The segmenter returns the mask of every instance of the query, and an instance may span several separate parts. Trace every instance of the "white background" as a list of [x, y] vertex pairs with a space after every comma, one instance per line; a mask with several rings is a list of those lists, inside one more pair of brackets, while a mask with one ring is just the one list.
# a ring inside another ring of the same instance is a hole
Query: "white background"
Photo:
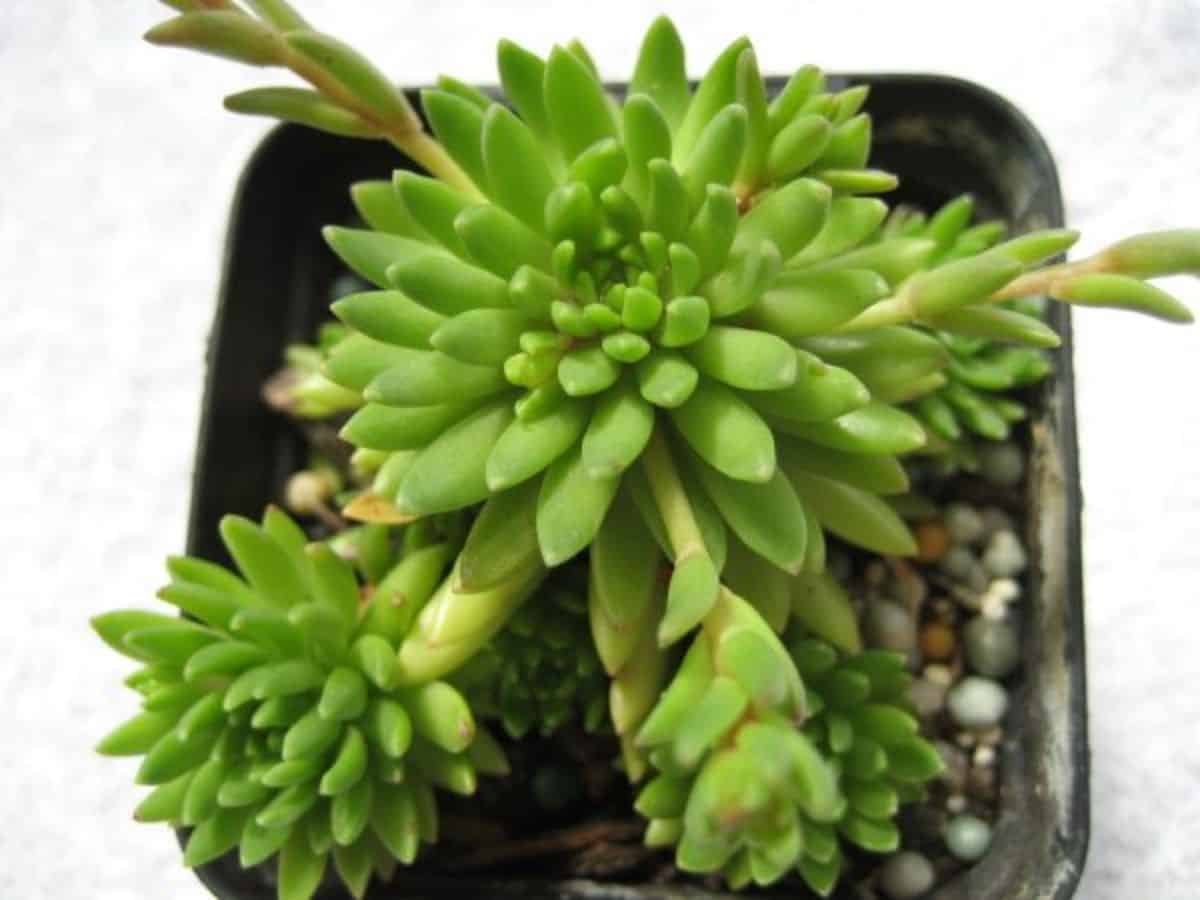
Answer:
[[[102, 761], [89, 748], [134, 703], [117, 685], [129, 667], [85, 630], [88, 616], [107, 608], [149, 604], [162, 577], [161, 559], [182, 545], [202, 373], [202, 348], [212, 309], [233, 180], [265, 127], [222, 112], [219, 97], [274, 76], [139, 43], [138, 36], [166, 10], [149, 0], [2, 1], [0, 7], [0, 473], [3, 626], [0, 632], [0, 899], [202, 898], [204, 892], [178, 864], [173, 838], [165, 828], [133, 825], [132, 762]], [[360, 46], [401, 82], [426, 83], [443, 71], [474, 82], [493, 79], [493, 44], [504, 35], [544, 52], [553, 41], [583, 35], [608, 78], [628, 75], [642, 28], [661, 10], [673, 14], [690, 47], [694, 74], [737, 32], [754, 38], [765, 73], [784, 73], [810, 60], [833, 70], [943, 72], [981, 81], [1018, 103], [1046, 135], [1061, 169], [1071, 224], [1084, 230], [1081, 252], [1136, 230], [1200, 223], [1200, 9], [1196, 0], [1134, 0], [1018, 3], [694, 2], [441, 2], [301, 0], [312, 21]], [[1200, 328], [1173, 329], [1116, 312], [1081, 315], [1076, 358], [1084, 471], [1093, 790], [1092, 847], [1081, 896], [1085, 900], [1197, 897], [1200, 874], [1200, 590], [1200, 406], [1196, 398]], [[1180, 284], [1177, 292], [1200, 311], [1200, 285]]]

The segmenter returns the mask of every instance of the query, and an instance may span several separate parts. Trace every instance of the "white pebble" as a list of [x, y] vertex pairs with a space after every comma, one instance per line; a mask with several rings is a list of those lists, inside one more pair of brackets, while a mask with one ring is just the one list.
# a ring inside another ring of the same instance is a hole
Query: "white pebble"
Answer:
[[976, 732], [994, 727], [1001, 721], [1008, 706], [1008, 696], [1004, 687], [992, 680], [976, 676], [968, 676], [949, 690], [947, 697], [947, 704], [951, 717], [962, 727]]
[[995, 595], [985, 592], [983, 596], [979, 599], [978, 609], [983, 617], [990, 620], [1002, 620], [1006, 618], [1008, 614], [1008, 604]]
[[923, 677], [928, 681], [940, 686], [947, 687], [953, 682], [953, 675], [950, 670], [946, 665], [936, 663], [927, 665], [923, 671]]
[[892, 855], [879, 871], [879, 886], [891, 900], [912, 900], [926, 893], [934, 885], [935, 875], [933, 866], [925, 856], [911, 851], [905, 851]]
[[984, 768], [989, 768], [995, 764], [996, 754], [994, 747], [982, 744], [976, 747], [973, 756], [973, 766]]
[[945, 839], [947, 848], [953, 856], [964, 862], [976, 862], [988, 851], [992, 835], [991, 825], [973, 816], [960, 815], [946, 824]]
[[944, 805], [949, 813], [957, 815], [965, 811], [967, 807], [967, 802], [965, 796], [958, 794], [949, 795]]
[[979, 541], [985, 536], [985, 526], [983, 518], [975, 508], [963, 503], [951, 503], [944, 510], [944, 523], [953, 544], [971, 545]]
[[1027, 556], [1023, 546], [1014, 532], [1005, 530], [998, 532], [992, 536], [982, 557], [983, 566], [988, 573], [996, 577], [1011, 577], [1019, 574], [1025, 570], [1027, 563]]

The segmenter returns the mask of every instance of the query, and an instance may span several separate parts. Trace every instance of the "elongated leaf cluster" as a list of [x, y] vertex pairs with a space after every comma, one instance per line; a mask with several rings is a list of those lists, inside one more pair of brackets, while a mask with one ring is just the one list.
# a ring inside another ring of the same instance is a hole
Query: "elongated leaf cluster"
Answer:
[[102, 740], [98, 751], [114, 756], [144, 756], [136, 780], [154, 788], [138, 808], [137, 818], [191, 829], [184, 856], [187, 866], [201, 865], [236, 848], [243, 867], [278, 857], [279, 900], [309, 900], [330, 861], [351, 893], [361, 898], [373, 873], [387, 879], [397, 863], [411, 864], [422, 845], [436, 840], [438, 831], [436, 788], [471, 795], [480, 774], [505, 775], [508, 765], [496, 740], [477, 724], [465, 699], [445, 681], [399, 685], [395, 647], [442, 575], [452, 549], [441, 543], [411, 548], [364, 601], [352, 568], [324, 544], [309, 544], [302, 530], [280, 511], [271, 508], [260, 525], [230, 516], [220, 526], [224, 543], [237, 564], [238, 573], [195, 558], [176, 558], [168, 564], [172, 579], [159, 596], [188, 618], [127, 609], [98, 616], [92, 626], [110, 646], [143, 665], [126, 682], [142, 696], [142, 711]]
[[464, 694], [478, 719], [498, 721], [508, 735], [516, 740], [532, 732], [547, 737], [567, 724], [577, 724], [592, 733], [606, 726], [609, 682], [597, 656], [588, 628], [586, 602], [579, 592], [555, 580], [546, 583], [489, 643], [449, 680]]
[[753, 883], [764, 887], [795, 871], [818, 895], [830, 895], [844, 864], [842, 841], [875, 853], [889, 853], [899, 846], [899, 832], [893, 820], [901, 804], [920, 798], [923, 784], [941, 771], [942, 762], [935, 749], [917, 733], [917, 721], [906, 711], [909, 677], [899, 656], [877, 650], [845, 655], [797, 625], [790, 630], [787, 649], [731, 596], [721, 625], [698, 634], [679, 670], [637, 735], [637, 745], [647, 748], [656, 774], [639, 793], [635, 807], [650, 820], [645, 839], [650, 846], [675, 846], [676, 864], [686, 872], [720, 873], [734, 890]]
[[[927, 329], [948, 351], [947, 364], [926, 380], [898, 386], [892, 400], [911, 400], [907, 408], [923, 423], [932, 439], [928, 451], [950, 455], [970, 466], [974, 456], [970, 436], [991, 440], [1006, 440], [1012, 424], [1027, 417], [1026, 407], [1013, 393], [1046, 377], [1053, 368], [1043, 347], [1057, 346], [1058, 338], [1042, 321], [1044, 298], [1024, 297], [993, 305], [990, 309], [973, 311], [965, 318], [959, 313], [956, 332], [931, 327]], [[1004, 239], [1008, 228], [999, 220], [973, 224], [974, 200], [962, 195], [927, 217], [919, 211], [900, 206], [892, 211], [881, 230], [880, 240], [892, 238], [933, 240], [936, 247], [924, 265], [927, 270], [986, 251]], [[1063, 232], [1062, 250], [1074, 239], [1074, 232]], [[971, 334], [972, 316], [978, 321], [979, 333]]]

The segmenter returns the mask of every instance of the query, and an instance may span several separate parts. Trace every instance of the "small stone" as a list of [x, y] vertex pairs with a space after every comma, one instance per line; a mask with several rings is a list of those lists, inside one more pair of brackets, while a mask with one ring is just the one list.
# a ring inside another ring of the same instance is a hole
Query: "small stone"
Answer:
[[925, 580], [910, 566], [899, 563], [889, 586], [888, 594], [897, 602], [903, 606], [914, 616], [918, 615], [928, 595], [928, 586]]
[[990, 539], [982, 558], [983, 567], [992, 576], [1000, 578], [1011, 577], [1019, 574], [1025, 570], [1027, 563], [1027, 556], [1024, 548], [1014, 532], [1006, 530], [995, 533]]
[[991, 825], [971, 815], [958, 815], [947, 823], [945, 833], [946, 847], [955, 858], [968, 863], [975, 862], [983, 857], [989, 848], [992, 835]]
[[976, 745], [978, 739], [975, 733], [968, 731], [958, 732], [955, 736], [955, 740], [958, 745], [965, 749], [970, 749]]
[[964, 652], [967, 664], [976, 673], [991, 678], [1001, 679], [1011, 674], [1020, 661], [1019, 637], [1014, 623], [1008, 619], [991, 617], [986, 614], [974, 618], [967, 624], [963, 632]]
[[950, 577], [960, 581], [965, 581], [970, 575], [973, 569], [978, 566], [979, 562], [972, 551], [965, 547], [956, 545], [949, 549], [939, 562], [939, 567]]
[[932, 664], [925, 666], [923, 672], [924, 678], [947, 689], [953, 682], [953, 675], [951, 671], [947, 666], [940, 664]]
[[993, 746], [985, 745], [981, 743], [975, 750], [972, 759], [973, 766], [984, 768], [992, 767], [995, 763], [996, 757], [996, 752]]
[[923, 719], [929, 719], [939, 714], [944, 707], [947, 685], [939, 684], [924, 678], [916, 678], [909, 687], [908, 695], [918, 716]]
[[946, 526], [952, 542], [957, 545], [970, 545], [979, 542], [985, 535], [985, 527], [983, 519], [979, 512], [973, 507], [963, 503], [952, 503], [947, 506], [944, 514]]
[[967, 802], [966, 797], [961, 794], [953, 794], [947, 797], [945, 804], [947, 811], [953, 815], [957, 815], [963, 813], [967, 808]]
[[904, 851], [892, 855], [879, 870], [879, 886], [891, 900], [913, 900], [928, 891], [934, 884], [935, 874], [933, 866], [925, 856], [911, 851]]
[[990, 506], [980, 509], [980, 515], [984, 532], [981, 536], [981, 540], [985, 541], [998, 531], [1005, 530], [1016, 531], [1016, 525], [1011, 515], [1000, 507]]
[[1001, 721], [1008, 706], [1008, 696], [1004, 687], [992, 680], [976, 676], [968, 676], [949, 690], [947, 697], [947, 706], [953, 720], [964, 728], [974, 731], [979, 731], [994, 727]]
[[905, 608], [895, 603], [883, 600], [877, 600], [868, 604], [864, 618], [864, 629], [866, 640], [871, 647], [908, 653], [916, 647], [917, 639], [916, 625], [913, 618]]
[[953, 657], [957, 649], [957, 640], [954, 630], [941, 623], [933, 622], [924, 626], [920, 631], [919, 644], [922, 654], [926, 659], [939, 660], [946, 660]]
[[1013, 487], [1019, 484], [1024, 473], [1025, 464], [1023, 450], [1012, 442], [1000, 442], [996, 443], [984, 442], [978, 453], [980, 475], [992, 484], [1002, 487]]
[[950, 535], [946, 526], [941, 522], [934, 520], [921, 523], [913, 530], [917, 545], [916, 559], [921, 562], [930, 563], [938, 561], [946, 552], [950, 544]]

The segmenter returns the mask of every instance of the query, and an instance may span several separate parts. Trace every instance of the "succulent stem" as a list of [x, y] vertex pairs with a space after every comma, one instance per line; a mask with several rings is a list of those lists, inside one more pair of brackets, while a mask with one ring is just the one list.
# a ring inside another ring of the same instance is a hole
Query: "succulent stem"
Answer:
[[1110, 270], [1104, 255], [1100, 253], [1078, 261], [1059, 264], [1023, 274], [1006, 286], [987, 298], [985, 302], [990, 303], [1046, 293], [1052, 284], [1067, 277], [1102, 272]]
[[486, 199], [477, 185], [446, 152], [440, 143], [423, 130], [420, 120], [414, 115], [409, 122], [387, 122], [362, 103], [359, 97], [309, 59], [294, 50], [281, 40], [281, 63], [309, 83], [327, 98], [357, 115], [377, 129], [382, 137], [437, 178], [475, 200]]
[[699, 552], [706, 552], [701, 532], [666, 443], [660, 429], [655, 429], [649, 441], [642, 457], [649, 483], [677, 561]]

